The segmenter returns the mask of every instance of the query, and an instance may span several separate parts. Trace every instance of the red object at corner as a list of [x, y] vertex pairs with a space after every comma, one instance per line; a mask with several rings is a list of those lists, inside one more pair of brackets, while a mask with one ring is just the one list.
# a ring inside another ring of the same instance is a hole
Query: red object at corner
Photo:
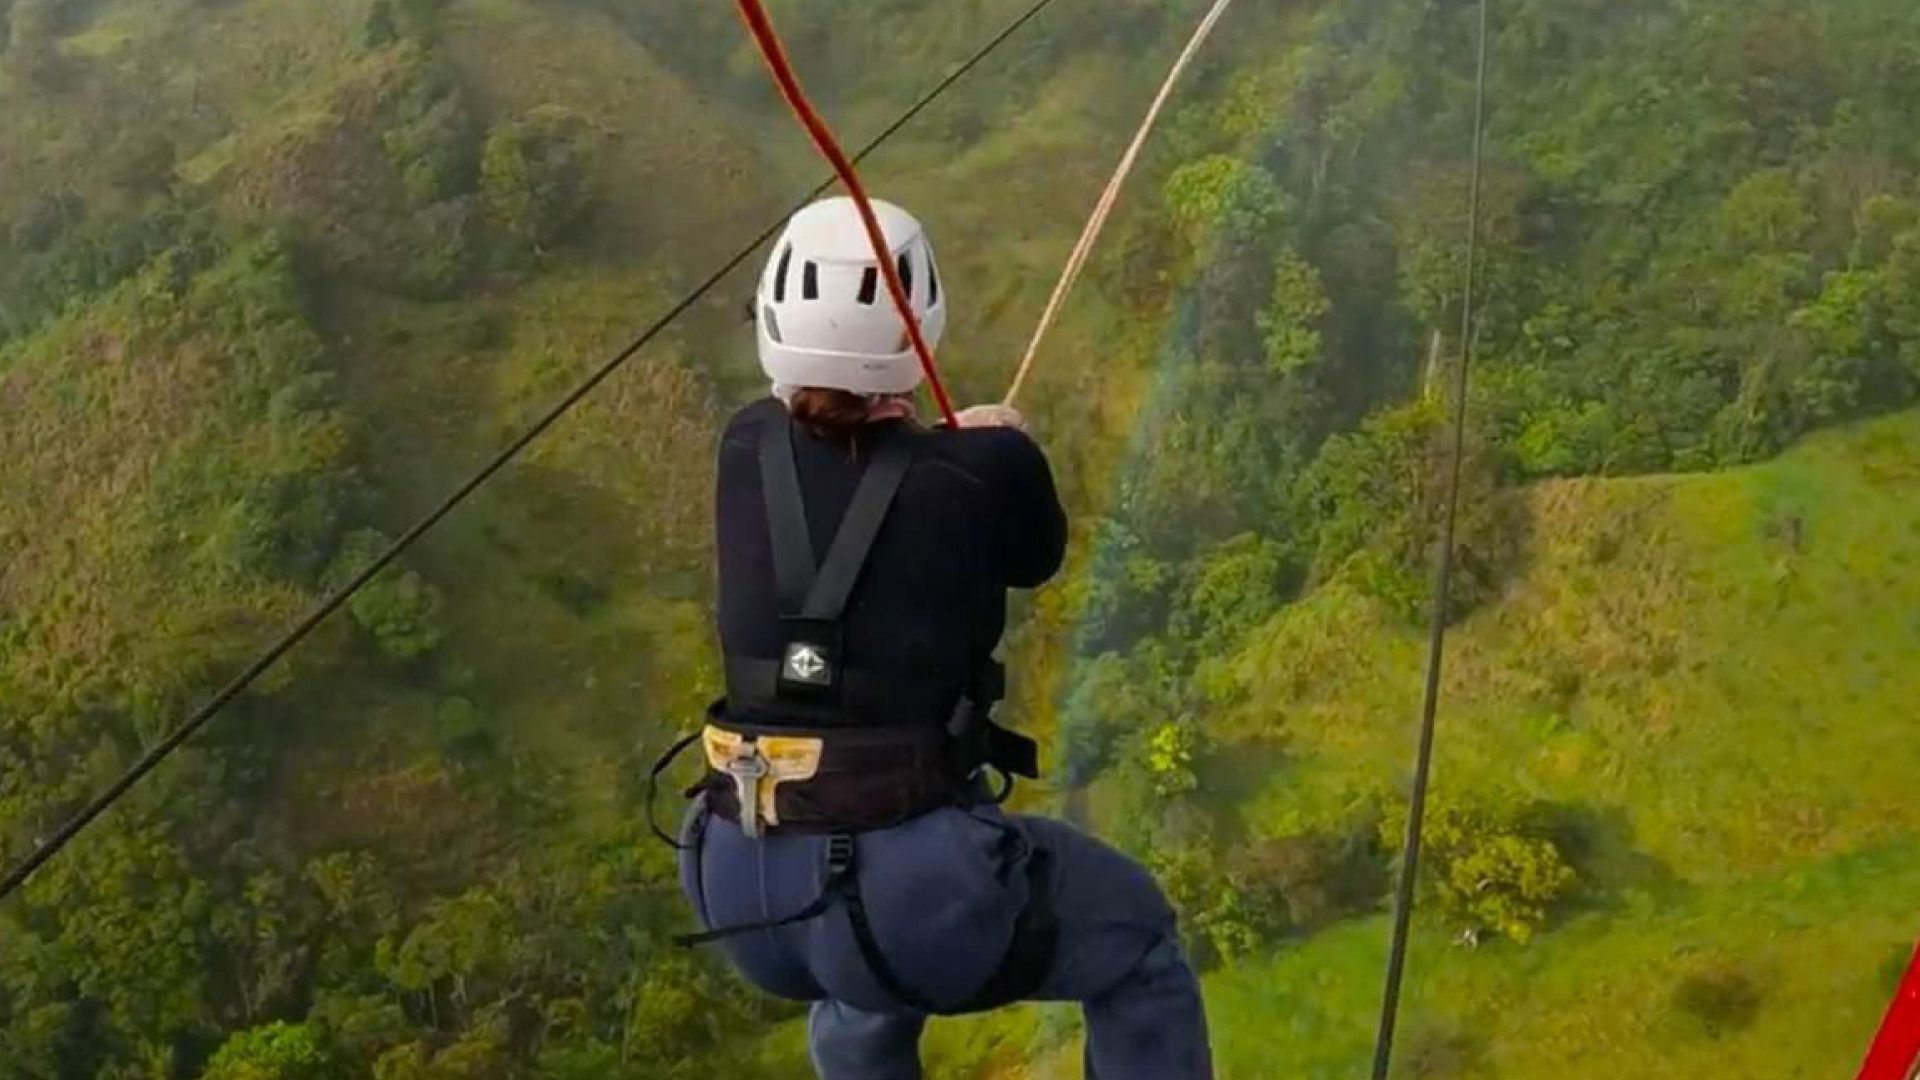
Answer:
[[1858, 1080], [1913, 1080], [1920, 1065], [1920, 950], [1917, 951], [1902, 980], [1858, 1075]]

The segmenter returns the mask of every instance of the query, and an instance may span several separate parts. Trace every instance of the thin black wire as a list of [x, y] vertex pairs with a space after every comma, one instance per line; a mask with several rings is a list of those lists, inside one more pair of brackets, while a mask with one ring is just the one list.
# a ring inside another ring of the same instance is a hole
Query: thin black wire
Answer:
[[1461, 354], [1454, 383], [1451, 423], [1451, 455], [1446, 504], [1435, 576], [1421, 724], [1400, 872], [1395, 898], [1393, 928], [1371, 1080], [1388, 1080], [1411, 928], [1425, 808], [1430, 778], [1442, 673], [1459, 498], [1465, 450], [1467, 395], [1474, 344], [1475, 295], [1488, 59], [1488, 0], [1480, 0], [1466, 261], [1462, 311]]
[[[129, 770], [44, 841], [0, 881], [0, 900], [4, 900], [88, 826], [371, 581], [622, 366], [776, 236], [789, 218], [835, 185], [836, 178], [829, 176], [612, 358], [596, 369], [523, 433], [478, 470], [362, 570], [323, 601], [187, 719], [147, 751]], [[1056, 1], [1040, 0], [952, 71], [890, 125], [870, 140], [852, 159], [858, 163], [876, 151], [1000, 47]]]

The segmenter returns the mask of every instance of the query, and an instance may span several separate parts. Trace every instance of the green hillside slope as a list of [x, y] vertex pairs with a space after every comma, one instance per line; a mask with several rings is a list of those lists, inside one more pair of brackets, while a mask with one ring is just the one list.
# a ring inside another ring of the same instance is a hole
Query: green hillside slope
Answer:
[[[1544, 483], [1525, 493], [1525, 565], [1496, 602], [1455, 628], [1450, 644], [1434, 787], [1442, 805], [1502, 792], [1550, 803], [1575, 843], [1584, 888], [1528, 946], [1495, 940], [1470, 950], [1452, 942], [1432, 910], [1415, 948], [1409, 1052], [1461, 1063], [1405, 1075], [1533, 1078], [1678, 1075], [1823, 1076], [1847, 1072], [1887, 1002], [1886, 962], [1908, 948], [1920, 875], [1920, 806], [1913, 798], [1920, 752], [1920, 606], [1920, 414], [1909, 413], [1814, 437], [1775, 462], [1716, 475]], [[1230, 811], [1252, 835], [1283, 835], [1321, 819], [1355, 790], [1391, 791], [1406, 772], [1425, 640], [1381, 608], [1336, 587], [1274, 618], [1218, 674], [1226, 703], [1206, 724], [1222, 744], [1278, 744], [1285, 763]], [[1213, 982], [1234, 1077], [1350, 1076], [1368, 1048], [1387, 927], [1372, 919], [1324, 933]], [[1712, 1030], [1675, 998], [1690, 977], [1731, 980], [1744, 1004]]]
[[[1522, 569], [1497, 600], [1456, 627], [1450, 641], [1433, 796], [1442, 806], [1504, 795], [1543, 803], [1582, 880], [1525, 946], [1490, 935], [1469, 948], [1428, 895], [1414, 944], [1398, 1076], [1490, 1080], [1706, 1075], [1787, 1078], [1845, 1075], [1858, 1059], [1892, 991], [1893, 962], [1908, 955], [1920, 878], [1920, 807], [1912, 798], [1920, 753], [1920, 584], [1909, 570], [1920, 555], [1920, 414], [1911, 412], [1813, 437], [1773, 463], [1714, 475], [1544, 483], [1522, 493], [1531, 538]], [[1202, 674], [1211, 695], [1195, 792], [1156, 805], [1158, 816], [1200, 812], [1242, 848], [1338, 824], [1363, 804], [1391, 805], [1412, 753], [1425, 636], [1384, 607], [1337, 584], [1278, 615]], [[1290, 931], [1217, 966], [1206, 982], [1223, 1075], [1240, 1080], [1353, 1077], [1369, 1063], [1389, 927], [1378, 892], [1332, 922]], [[1019, 1078], [1076, 1075], [1067, 1010], [1040, 1009], [951, 1025], [934, 1039], [952, 1077]], [[1117, 816], [1097, 822], [1114, 835], [1139, 834], [1139, 824]], [[1262, 763], [1251, 790], [1239, 762]]]
[[[1719, 884], [1777, 871], [1783, 863], [1852, 851], [1920, 825], [1911, 785], [1920, 671], [1909, 661], [1920, 642], [1920, 502], [1920, 418], [1907, 414], [1815, 437], [1774, 463], [1711, 475], [1545, 483], [1526, 492], [1524, 567], [1495, 604], [1465, 620], [1453, 633], [1445, 686], [1448, 720], [1435, 780], [1445, 790], [1498, 778], [1525, 795], [1569, 800], [1625, 815], [1635, 849], [1696, 884]], [[1221, 720], [1221, 731], [1280, 736], [1297, 764], [1278, 773], [1250, 812], [1257, 820], [1302, 814], [1341, 776], [1394, 776], [1403, 763], [1425, 645], [1418, 634], [1336, 588], [1282, 614], [1253, 634], [1224, 677], [1236, 702]]]

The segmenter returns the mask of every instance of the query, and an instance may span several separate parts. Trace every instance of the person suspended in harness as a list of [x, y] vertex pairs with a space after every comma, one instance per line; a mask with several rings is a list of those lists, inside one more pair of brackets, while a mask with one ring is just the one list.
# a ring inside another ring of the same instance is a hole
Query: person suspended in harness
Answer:
[[[720, 443], [716, 515], [720, 633], [727, 691], [694, 737], [708, 764], [678, 838], [682, 888], [703, 930], [681, 943], [718, 947], [743, 978], [771, 995], [810, 1003], [809, 1056], [821, 1080], [912, 1080], [921, 1076], [918, 1043], [928, 1017], [983, 1012], [1022, 1000], [1081, 1002], [1086, 1023], [1085, 1074], [1098, 1080], [1210, 1080], [1212, 1072], [1200, 986], [1180, 944], [1173, 911], [1149, 873], [1134, 861], [1062, 822], [1001, 809], [1013, 777], [1039, 775], [1037, 747], [994, 719], [1005, 676], [994, 656], [1005, 626], [1008, 590], [1040, 587], [1060, 570], [1068, 528], [1047, 459], [1013, 410], [995, 405], [961, 412], [959, 430], [918, 426], [910, 397], [922, 378], [852, 202], [830, 198], [798, 213], [774, 248], [756, 296], [760, 359], [774, 393], [733, 416]], [[898, 206], [874, 204], [924, 336], [937, 342], [948, 316], [942, 281], [921, 224]]]

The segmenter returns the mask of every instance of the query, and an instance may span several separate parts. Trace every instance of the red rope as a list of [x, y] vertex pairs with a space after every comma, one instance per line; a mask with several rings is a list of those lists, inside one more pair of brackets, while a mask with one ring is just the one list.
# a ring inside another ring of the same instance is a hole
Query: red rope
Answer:
[[855, 203], [893, 303], [905, 322], [910, 340], [938, 406], [949, 427], [959, 427], [952, 406], [938, 372], [933, 354], [912, 311], [911, 302], [895, 267], [892, 253], [854, 166], [841, 149], [827, 124], [809, 101], [793, 69], [777, 33], [760, 0], [737, 0], [738, 9], [761, 53], [778, 88], [820, 152], [826, 157]]
[[1858, 1080], [1909, 1080], [1920, 1061], [1920, 951], [1916, 951], [1914, 959], [1900, 985], [1858, 1076]]

